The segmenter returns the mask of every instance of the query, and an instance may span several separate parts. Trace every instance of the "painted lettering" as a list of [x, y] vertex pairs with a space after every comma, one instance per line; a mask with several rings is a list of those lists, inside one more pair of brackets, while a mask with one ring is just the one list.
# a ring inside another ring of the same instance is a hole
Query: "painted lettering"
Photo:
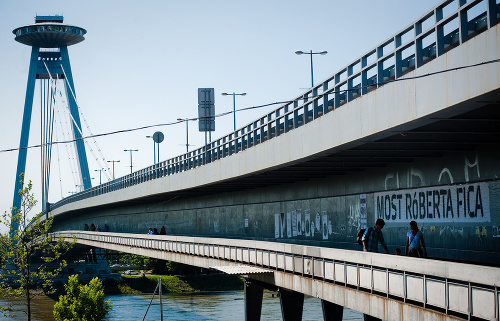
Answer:
[[439, 187], [433, 187], [405, 190], [375, 193], [374, 197], [375, 201], [375, 218], [382, 218], [388, 221], [399, 222], [407, 222], [411, 220], [418, 220], [424, 222], [490, 222], [489, 195], [489, 188], [488, 183], [471, 183], [466, 185], [456, 185], [445, 188]]

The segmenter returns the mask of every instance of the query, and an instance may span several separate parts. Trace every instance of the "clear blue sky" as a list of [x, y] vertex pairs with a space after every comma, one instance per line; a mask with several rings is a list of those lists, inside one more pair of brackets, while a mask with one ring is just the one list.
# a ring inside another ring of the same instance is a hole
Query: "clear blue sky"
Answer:
[[[247, 97], [237, 97], [237, 109], [293, 99], [310, 86], [309, 55], [298, 56], [293, 53], [297, 50], [329, 51], [326, 56], [314, 56], [315, 83], [326, 78], [408, 25], [442, 1], [435, 0], [322, 0], [300, 1], [293, 0], [151, 1], [104, 1], [90, 0], [82, 1], [0, 1], [0, 96], [0, 211], [6, 211], [11, 207], [18, 152], [1, 152], [19, 145], [30, 53], [31, 48], [15, 41], [11, 30], [34, 22], [34, 15], [62, 14], [66, 23], [87, 29], [85, 42], [69, 47], [69, 51], [78, 102], [93, 134], [97, 134], [149, 125], [174, 122], [178, 118], [197, 117], [197, 87], [215, 87], [216, 114], [232, 110], [232, 97], [221, 96], [222, 92], [247, 92]], [[185, 151], [185, 123], [123, 134], [110, 135], [96, 140], [106, 160], [120, 160], [115, 169], [117, 178], [130, 172], [129, 154], [123, 149], [139, 149], [134, 155], [134, 170], [151, 165], [153, 161], [153, 141], [145, 137], [160, 129], [166, 136], [161, 146], [161, 160], [179, 155]], [[59, 179], [57, 148], [53, 149], [53, 160], [50, 202], [54, 202], [76, 190], [71, 174], [66, 174], [68, 159], [65, 149], [61, 147], [59, 154], [63, 179]], [[36, 199], [40, 199], [40, 149], [31, 149], [28, 153], [26, 177], [33, 181]], [[40, 144], [40, 103], [35, 99], [29, 145]], [[213, 140], [233, 130], [232, 115], [216, 119], [216, 130], [212, 135]], [[237, 127], [245, 125], [274, 108], [237, 113]], [[191, 149], [204, 145], [204, 135], [198, 131], [197, 123], [191, 122], [189, 130]], [[95, 185], [99, 182], [99, 167], [88, 151], [90, 171]], [[34, 97], [39, 96], [38, 86]]]

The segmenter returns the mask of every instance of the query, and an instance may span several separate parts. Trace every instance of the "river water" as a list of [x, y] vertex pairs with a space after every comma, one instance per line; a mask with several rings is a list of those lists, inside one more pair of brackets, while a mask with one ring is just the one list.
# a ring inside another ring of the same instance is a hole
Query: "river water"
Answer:
[[[164, 320], [192, 320], [196, 321], [207, 320], [233, 321], [244, 320], [244, 291], [222, 292], [179, 294], [164, 294], [163, 299], [163, 310]], [[112, 321], [132, 321], [143, 320], [152, 295], [111, 295], [107, 297], [114, 305], [105, 320]], [[274, 293], [264, 292], [261, 321], [271, 320], [282, 321], [279, 299]], [[48, 298], [42, 297], [36, 299], [32, 306], [32, 321], [40, 321], [53, 320], [52, 309], [55, 302]], [[303, 320], [323, 320], [321, 302], [318, 298], [306, 297], [304, 303]], [[156, 295], [145, 319], [149, 321], [160, 321], [160, 309], [159, 300]], [[362, 313], [344, 308], [344, 320], [354, 321], [363, 320]], [[14, 318], [3, 318], [0, 314], [0, 320], [26, 320], [26, 315], [22, 312], [18, 312]], [[23, 307], [20, 301], [12, 301], [0, 300], [0, 305], [4, 305], [8, 302], [14, 303], [16, 308]]]

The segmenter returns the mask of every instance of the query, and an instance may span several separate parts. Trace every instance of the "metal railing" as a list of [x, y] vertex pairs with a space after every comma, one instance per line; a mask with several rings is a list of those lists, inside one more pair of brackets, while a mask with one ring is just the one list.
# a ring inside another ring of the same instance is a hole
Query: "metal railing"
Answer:
[[315, 279], [342, 286], [378, 295], [403, 302], [418, 305], [424, 308], [467, 319], [477, 317], [489, 320], [499, 320], [499, 306], [500, 268], [382, 254], [270, 242], [234, 239], [188, 237], [72, 231], [63, 231], [63, 237], [72, 240], [74, 235], [77, 241], [89, 245], [112, 249], [115, 245], [188, 255], [254, 266]]
[[139, 184], [150, 180], [183, 172], [240, 152], [306, 124], [337, 108], [390, 82], [399, 78], [465, 42], [469, 39], [497, 24], [499, 20], [500, 5], [493, 0], [445, 0], [416, 21], [320, 83], [294, 99], [271, 112], [243, 127], [198, 149], [158, 163], [125, 176], [67, 197], [51, 206], [54, 209], [66, 204]]

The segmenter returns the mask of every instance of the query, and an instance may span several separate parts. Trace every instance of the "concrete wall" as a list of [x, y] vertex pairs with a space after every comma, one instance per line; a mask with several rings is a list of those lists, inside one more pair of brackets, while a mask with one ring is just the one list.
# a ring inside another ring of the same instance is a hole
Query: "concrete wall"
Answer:
[[[166, 227], [167, 234], [260, 239], [361, 250], [355, 241], [357, 230], [361, 227], [373, 225], [380, 212], [387, 224], [383, 231], [391, 252], [397, 247], [404, 249], [409, 220], [415, 219], [423, 232], [430, 256], [451, 259], [471, 260], [481, 262], [498, 263], [500, 259], [500, 203], [499, 186], [500, 167], [498, 161], [500, 152], [496, 149], [462, 153], [453, 153], [443, 157], [418, 160], [408, 164], [398, 164], [385, 168], [274, 187], [195, 198], [170, 199], [167, 195], [164, 200], [154, 204], [90, 211], [57, 223], [57, 230], [83, 229], [84, 223], [107, 224], [113, 232], [146, 233], [149, 227]], [[434, 197], [436, 191], [447, 191], [441, 195]], [[422, 202], [419, 195], [427, 197]], [[382, 200], [386, 205], [381, 209]], [[412, 201], [407, 201], [408, 194]]]

